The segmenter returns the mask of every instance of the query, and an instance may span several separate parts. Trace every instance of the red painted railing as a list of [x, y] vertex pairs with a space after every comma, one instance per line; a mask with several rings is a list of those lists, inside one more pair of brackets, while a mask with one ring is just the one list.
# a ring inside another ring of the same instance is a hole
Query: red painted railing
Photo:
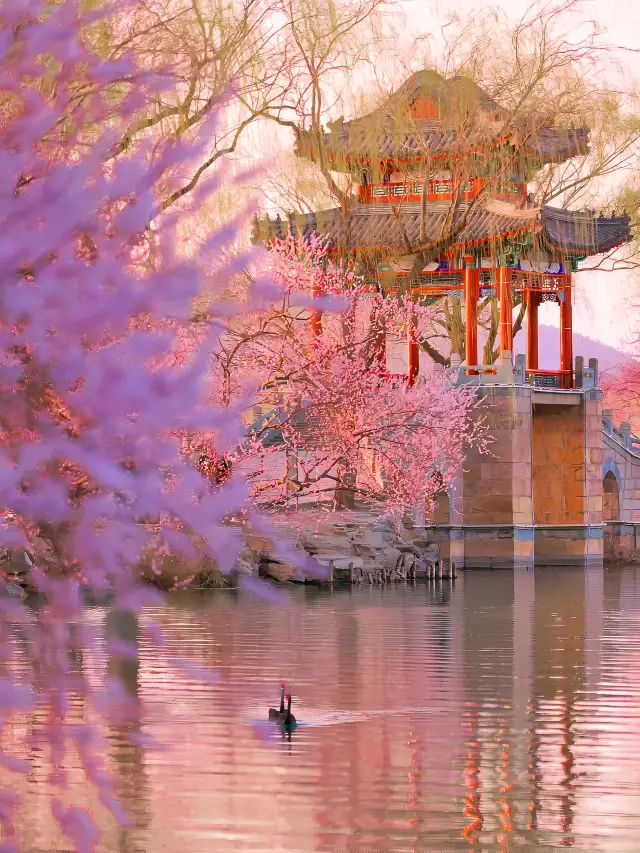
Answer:
[[526, 369], [527, 381], [537, 387], [554, 387], [564, 389], [568, 389], [572, 387], [572, 370], [554, 370]]
[[[359, 199], [361, 203], [421, 201], [424, 183], [420, 180], [408, 180], [401, 182], [392, 182], [384, 184], [370, 184], [361, 186], [359, 192]], [[493, 198], [509, 200], [526, 198], [526, 184], [519, 182], [499, 182], [491, 181], [490, 193]], [[456, 182], [449, 179], [429, 180], [427, 201], [450, 200], [456, 190]], [[469, 181], [463, 195], [465, 199], [473, 198], [485, 186], [485, 179], [475, 178]]]

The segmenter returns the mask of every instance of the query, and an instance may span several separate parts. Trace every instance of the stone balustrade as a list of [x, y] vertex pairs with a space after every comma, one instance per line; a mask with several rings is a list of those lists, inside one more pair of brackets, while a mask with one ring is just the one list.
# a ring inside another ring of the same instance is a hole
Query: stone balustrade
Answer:
[[598, 359], [589, 359], [588, 366], [584, 367], [584, 358], [580, 356], [576, 358], [572, 382], [571, 371], [565, 370], [528, 370], [526, 366], [526, 355], [518, 354], [513, 361], [512, 352], [505, 351], [499, 362], [488, 365], [465, 365], [454, 355], [451, 360], [451, 371], [458, 371], [457, 384], [482, 385], [514, 385], [518, 386], [531, 385], [537, 389], [564, 390], [589, 390], [598, 388]]

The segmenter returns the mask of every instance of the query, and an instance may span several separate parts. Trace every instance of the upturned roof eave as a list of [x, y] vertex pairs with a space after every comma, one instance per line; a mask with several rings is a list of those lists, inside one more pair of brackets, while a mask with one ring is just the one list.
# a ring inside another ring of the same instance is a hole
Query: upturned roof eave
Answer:
[[[567, 211], [549, 207], [531, 211], [531, 218], [518, 222], [516, 216], [504, 225], [512, 225], [496, 231], [453, 241], [448, 247], [453, 250], [466, 246], [479, 246], [502, 240], [507, 240], [529, 232], [539, 234], [549, 249], [565, 256], [590, 257], [611, 251], [631, 240], [629, 216], [606, 218], [593, 216], [583, 212]], [[276, 220], [266, 217], [266, 226], [261, 230], [259, 220], [257, 226], [254, 242], [267, 243], [285, 235], [291, 222], [300, 233], [316, 233], [328, 235], [333, 243], [332, 251], [337, 251], [344, 238], [341, 228], [336, 226], [340, 212], [338, 208], [295, 217], [291, 220]], [[404, 251], [406, 247], [399, 242], [381, 242], [359, 243], [348, 239], [349, 250], [357, 255]], [[586, 231], [591, 235], [589, 243], [580, 241], [578, 236]], [[390, 215], [382, 211], [369, 214], [380, 218]], [[348, 231], [352, 232], [354, 223], [350, 220]], [[494, 226], [500, 222], [494, 218], [490, 223]], [[503, 218], [508, 220], [509, 216], [504, 213]]]

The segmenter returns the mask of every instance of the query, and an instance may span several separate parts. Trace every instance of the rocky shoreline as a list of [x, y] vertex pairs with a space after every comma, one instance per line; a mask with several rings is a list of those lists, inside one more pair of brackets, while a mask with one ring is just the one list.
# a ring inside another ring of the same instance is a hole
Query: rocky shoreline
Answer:
[[[334, 512], [319, 517], [310, 515], [307, 523], [301, 525], [301, 519], [270, 518], [280, 537], [294, 544], [297, 559], [289, 561], [277, 557], [271, 538], [245, 534], [246, 545], [239, 556], [235, 570], [242, 574], [264, 577], [279, 582], [323, 584], [342, 583], [385, 583], [432, 575], [436, 572], [439, 564], [439, 545], [429, 539], [428, 528], [381, 520], [371, 513], [361, 512], [342, 513]], [[304, 569], [311, 557], [325, 569], [324, 576]], [[444, 571], [451, 571], [447, 565]]]
[[[278, 583], [289, 583], [327, 585], [345, 583], [381, 583], [400, 582], [421, 577], [433, 577], [438, 571], [446, 577], [455, 575], [453, 567], [440, 561], [439, 545], [429, 539], [429, 528], [417, 526], [406, 520], [402, 523], [383, 520], [368, 512], [333, 512], [320, 515], [305, 513], [293, 516], [272, 516], [269, 520], [274, 530], [273, 536], [259, 535], [249, 531], [244, 532], [245, 542], [230, 576], [222, 575], [213, 560], [204, 556], [193, 562], [167, 554], [157, 555], [149, 554], [141, 561], [140, 569], [143, 580], [165, 591], [193, 588], [203, 589], [236, 585], [239, 575], [267, 578]], [[9, 592], [16, 594], [29, 587], [28, 576], [33, 556], [24, 552], [14, 552], [3, 555], [1, 569]], [[294, 547], [289, 559], [283, 559], [275, 542], [286, 542]]]

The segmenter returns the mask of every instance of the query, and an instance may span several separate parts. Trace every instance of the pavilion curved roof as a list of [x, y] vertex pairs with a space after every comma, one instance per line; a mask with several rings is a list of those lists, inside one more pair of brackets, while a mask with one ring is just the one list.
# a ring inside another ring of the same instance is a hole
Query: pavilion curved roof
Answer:
[[[535, 117], [520, 117], [517, 122], [509, 122], [509, 113], [469, 78], [455, 77], [447, 80], [435, 72], [426, 70], [412, 75], [384, 104], [363, 117], [346, 122], [341, 119], [329, 124], [330, 131], [322, 134], [321, 142], [331, 168], [337, 171], [351, 171], [364, 161], [416, 161], [427, 158], [444, 160], [451, 154], [486, 150], [510, 143], [526, 156], [539, 163], [560, 162], [588, 151], [589, 131], [586, 127], [562, 128], [545, 125]], [[319, 155], [317, 142], [310, 131], [300, 130], [297, 135], [295, 154], [316, 161]], [[420, 97], [428, 98], [438, 105], [440, 118], [409, 118], [410, 107]]]
[[[462, 225], [453, 245], [476, 245], [528, 233], [539, 234], [538, 242], [550, 250], [566, 255], [589, 256], [612, 250], [630, 239], [630, 218], [626, 216], [609, 218], [595, 217], [591, 211], [570, 211], [552, 207], [535, 208], [510, 212], [496, 212], [485, 206], [479, 206], [470, 213], [463, 225], [464, 209], [457, 210], [453, 220], [453, 229]], [[253, 242], [268, 242], [276, 238], [285, 238], [290, 230], [295, 236], [305, 236], [315, 232], [327, 238], [329, 249], [348, 248], [356, 252], [377, 252], [397, 255], [408, 251], [405, 235], [412, 247], [418, 247], [420, 231], [420, 204], [407, 204], [399, 211], [390, 205], [357, 205], [349, 210], [345, 222], [340, 208], [300, 215], [291, 215], [286, 219], [266, 217], [254, 222]], [[427, 210], [424, 239], [428, 243], [441, 238], [447, 210]]]

